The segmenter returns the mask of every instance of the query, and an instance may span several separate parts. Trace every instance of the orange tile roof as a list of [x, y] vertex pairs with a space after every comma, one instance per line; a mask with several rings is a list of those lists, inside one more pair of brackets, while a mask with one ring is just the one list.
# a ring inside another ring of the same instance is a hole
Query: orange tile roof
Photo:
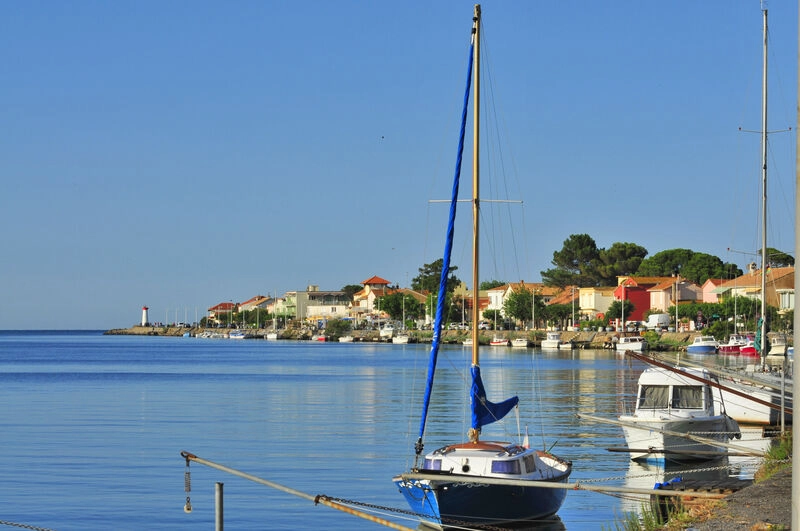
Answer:
[[[752, 286], [756, 286], [760, 287], [761, 281], [761, 270], [756, 270], [754, 273], [748, 272], [736, 278], [723, 283], [719, 287], [730, 289], [735, 288], [742, 288]], [[768, 268], [767, 279], [769, 281], [774, 281], [790, 274], [794, 274], [794, 267], [782, 267], [778, 268]]]
[[361, 284], [366, 285], [389, 285], [391, 281], [389, 281], [377, 276], [374, 276], [370, 278], [361, 282]]

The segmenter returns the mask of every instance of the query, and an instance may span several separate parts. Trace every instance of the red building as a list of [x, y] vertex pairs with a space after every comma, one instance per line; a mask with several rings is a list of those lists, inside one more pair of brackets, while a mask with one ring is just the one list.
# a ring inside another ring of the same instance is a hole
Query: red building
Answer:
[[644, 321], [644, 315], [650, 308], [651, 299], [649, 290], [655, 286], [669, 279], [669, 277], [638, 277], [622, 276], [617, 278], [619, 283], [613, 293], [614, 299], [622, 301], [627, 300], [633, 304], [633, 310], [630, 315], [625, 315], [625, 321]]

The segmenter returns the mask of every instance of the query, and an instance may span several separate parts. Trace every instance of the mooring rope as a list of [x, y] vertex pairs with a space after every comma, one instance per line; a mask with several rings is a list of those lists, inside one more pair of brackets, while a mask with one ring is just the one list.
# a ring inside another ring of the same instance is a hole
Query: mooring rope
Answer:
[[0, 525], [4, 525], [37, 531], [54, 531], [54, 530], [47, 528], [25, 524], [18, 523], [0, 520]]

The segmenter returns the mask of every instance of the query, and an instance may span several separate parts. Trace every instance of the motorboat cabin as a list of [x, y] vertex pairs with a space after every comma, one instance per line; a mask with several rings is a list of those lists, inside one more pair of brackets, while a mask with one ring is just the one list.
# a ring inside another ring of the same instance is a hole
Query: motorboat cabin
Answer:
[[699, 441], [691, 437], [699, 437], [725, 443], [741, 436], [738, 423], [726, 414], [715, 414], [712, 387], [707, 381], [712, 377], [707, 370], [690, 368], [648, 368], [640, 375], [634, 413], [620, 416], [631, 459], [659, 462], [705, 460], [724, 456], [727, 452], [726, 447]]

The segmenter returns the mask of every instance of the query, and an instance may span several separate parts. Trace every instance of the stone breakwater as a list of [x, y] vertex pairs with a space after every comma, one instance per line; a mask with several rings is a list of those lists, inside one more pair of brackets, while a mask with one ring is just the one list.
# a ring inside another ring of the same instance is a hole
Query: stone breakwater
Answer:
[[[633, 332], [625, 333], [602, 331], [561, 331], [561, 340], [573, 343], [574, 348], [583, 349], [594, 349], [611, 348], [614, 336], [638, 334]], [[229, 329], [181, 327], [168, 326], [164, 327], [135, 326], [130, 328], [113, 329], [104, 333], [108, 335], [139, 335], [180, 337], [186, 334], [193, 336], [199, 335], [206, 331], [228, 333]], [[495, 337], [509, 339], [526, 338], [532, 346], [539, 346], [545, 331], [538, 330], [535, 339], [532, 331], [480, 331], [479, 343], [488, 345], [491, 339]], [[678, 349], [690, 343], [699, 332], [665, 332], [660, 335], [661, 343], [656, 348], [665, 350]], [[293, 340], [310, 340], [317, 332], [309, 329], [299, 328], [278, 331], [278, 339]], [[354, 330], [349, 333], [354, 341], [369, 342], [387, 341], [387, 338], [381, 338], [378, 330]], [[449, 344], [460, 344], [470, 336], [470, 332], [459, 330], [447, 330], [442, 332], [442, 342]], [[412, 342], [432, 342], [432, 332], [428, 330], [409, 331]], [[266, 339], [267, 329], [248, 329], [244, 331], [248, 339]], [[335, 340], [338, 338], [329, 336], [327, 340]]]

